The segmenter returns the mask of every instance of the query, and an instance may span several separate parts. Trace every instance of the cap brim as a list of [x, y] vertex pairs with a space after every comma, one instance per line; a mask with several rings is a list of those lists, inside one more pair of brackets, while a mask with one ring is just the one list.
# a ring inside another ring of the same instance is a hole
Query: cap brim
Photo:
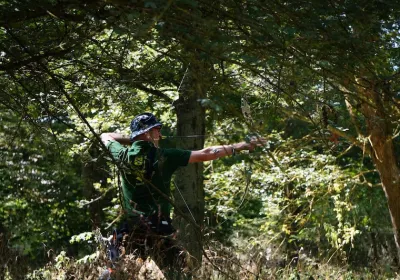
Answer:
[[133, 140], [133, 138], [134, 138], [149, 131], [150, 130], [155, 127], [162, 127], [162, 124], [158, 122], [159, 123], [156, 123], [144, 129], [134, 132], [131, 133], [130, 139]]

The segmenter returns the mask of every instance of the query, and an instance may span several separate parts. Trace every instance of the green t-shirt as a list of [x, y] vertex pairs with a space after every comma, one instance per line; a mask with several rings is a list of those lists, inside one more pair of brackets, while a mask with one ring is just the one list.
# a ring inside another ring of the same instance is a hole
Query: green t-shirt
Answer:
[[138, 214], [133, 209], [145, 213], [145, 215], [151, 215], [156, 213], [160, 210], [162, 214], [169, 217], [171, 205], [157, 190], [157, 189], [170, 198], [170, 189], [171, 177], [178, 167], [187, 165], [192, 151], [179, 149], [170, 149], [156, 148], [151, 142], [143, 141], [136, 141], [129, 147], [124, 146], [116, 141], [108, 141], [107, 146], [115, 159], [121, 163], [122, 169], [122, 176], [123, 207], [129, 216], [135, 216]]

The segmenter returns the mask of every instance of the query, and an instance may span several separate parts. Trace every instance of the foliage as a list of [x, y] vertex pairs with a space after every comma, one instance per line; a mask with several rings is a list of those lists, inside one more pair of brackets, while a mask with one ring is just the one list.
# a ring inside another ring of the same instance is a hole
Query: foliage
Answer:
[[[209, 144], [241, 141], [247, 133], [271, 134], [269, 146], [255, 153], [222, 160], [208, 165], [206, 173], [207, 229], [211, 243], [217, 239], [224, 240], [226, 245], [245, 239], [247, 244], [278, 248], [279, 259], [291, 263], [302, 254], [316, 262], [361, 264], [396, 260], [390, 223], [393, 207], [388, 210], [383, 190], [395, 190], [382, 175], [387, 170], [398, 170], [398, 82], [399, 38], [397, 21], [400, 11], [396, 3], [387, 1], [308, 1], [265, 2], [255, 1], [124, 1], [67, 1], [38, 0], [34, 1], [1, 1], [0, 6], [0, 121], [1, 166], [0, 171], [0, 229], [4, 232], [2, 241], [7, 249], [28, 259], [26, 267], [31, 270], [48, 262], [50, 256], [67, 252], [43, 271], [51, 271], [63, 267], [64, 273], [74, 258], [89, 256], [90, 250], [68, 242], [71, 236], [80, 239], [90, 237], [86, 233], [97, 227], [105, 230], [119, 214], [117, 180], [114, 170], [107, 165], [107, 156], [97, 136], [104, 131], [128, 132], [128, 123], [134, 114], [151, 110], [164, 122], [164, 133], [174, 137], [177, 124], [175, 105], [188, 70], [193, 73], [193, 80], [208, 90], [197, 101], [205, 110]], [[375, 138], [393, 144], [395, 162], [380, 164]], [[251, 118], [242, 116], [240, 104], [244, 99], [250, 104]], [[289, 268], [279, 272], [288, 277], [296, 273]], [[382, 137], [374, 137], [378, 131], [384, 131]]]
[[[13, 246], [18, 250], [35, 258], [39, 258], [47, 253], [55, 243], [59, 246], [61, 240], [67, 240], [72, 231], [85, 229], [85, 211], [79, 210], [76, 206], [76, 200], [81, 194], [80, 187], [80, 179], [75, 173], [81, 165], [67, 155], [68, 150], [60, 149], [60, 142], [54, 140], [54, 134], [59, 133], [63, 128], [56, 123], [49, 125], [48, 129], [41, 130], [29, 128], [23, 120], [18, 120], [11, 110], [2, 115], [2, 147], [3, 145], [1, 176], [2, 186], [1, 191], [2, 201], [0, 209], [2, 224], [10, 233]], [[64, 141], [63, 146], [68, 148], [68, 142]], [[17, 119], [19, 124], [17, 128], [14, 126]]]
[[[336, 261], [343, 262], [351, 261], [354, 265], [363, 265], [357, 259], [361, 256], [372, 260], [377, 257], [370, 254], [372, 247], [365, 246], [365, 241], [372, 235], [379, 235], [382, 242], [375, 240], [375, 245], [382, 249], [386, 239], [391, 237], [390, 220], [379, 217], [388, 217], [383, 201], [385, 197], [381, 189], [369, 185], [362, 175], [369, 170], [363, 167], [356, 169], [353, 165], [341, 166], [337, 164], [337, 158], [332, 155], [319, 153], [307, 145], [298, 145], [299, 141], [291, 139], [284, 140], [278, 135], [271, 135], [271, 142], [275, 142], [274, 155], [281, 166], [276, 166], [263, 151], [250, 155], [252, 160], [248, 162], [243, 161], [229, 167], [220, 165], [218, 171], [211, 172], [207, 181], [207, 203], [209, 212], [217, 217], [211, 229], [222, 235], [230, 235], [234, 233], [235, 239], [250, 238], [250, 243], [268, 246], [284, 245], [279, 250], [282, 258], [288, 258], [286, 262], [297, 261], [300, 253], [323, 260], [330, 260], [333, 256]], [[396, 256], [393, 250], [390, 255]], [[378, 202], [382, 202], [380, 208]]]

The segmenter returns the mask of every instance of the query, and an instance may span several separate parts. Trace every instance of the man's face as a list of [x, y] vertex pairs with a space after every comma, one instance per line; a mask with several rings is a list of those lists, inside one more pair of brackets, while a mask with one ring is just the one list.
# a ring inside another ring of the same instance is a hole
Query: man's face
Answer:
[[160, 140], [162, 135], [161, 134], [161, 128], [162, 127], [159, 126], [155, 127], [149, 130], [147, 133], [149, 139], [154, 141], [158, 141]]

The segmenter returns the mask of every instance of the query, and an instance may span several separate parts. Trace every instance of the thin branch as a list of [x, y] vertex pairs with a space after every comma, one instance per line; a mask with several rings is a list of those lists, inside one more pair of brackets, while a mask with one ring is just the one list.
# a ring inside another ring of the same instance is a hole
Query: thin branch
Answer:
[[360, 127], [358, 123], [355, 115], [353, 106], [350, 101], [348, 97], [346, 95], [345, 98], [345, 103], [348, 111], [350, 115], [351, 121], [353, 125], [354, 126], [358, 136], [360, 137], [364, 137], [364, 136], [361, 131]]
[[29, 58], [14, 62], [7, 63], [5, 64], [0, 64], [0, 71], [6, 71], [15, 70], [32, 63], [34, 63], [46, 58], [53, 57], [62, 57], [67, 54], [73, 50], [73, 46], [71, 48], [54, 51], [54, 50], [46, 52], [46, 53], [39, 55], [30, 56]]

